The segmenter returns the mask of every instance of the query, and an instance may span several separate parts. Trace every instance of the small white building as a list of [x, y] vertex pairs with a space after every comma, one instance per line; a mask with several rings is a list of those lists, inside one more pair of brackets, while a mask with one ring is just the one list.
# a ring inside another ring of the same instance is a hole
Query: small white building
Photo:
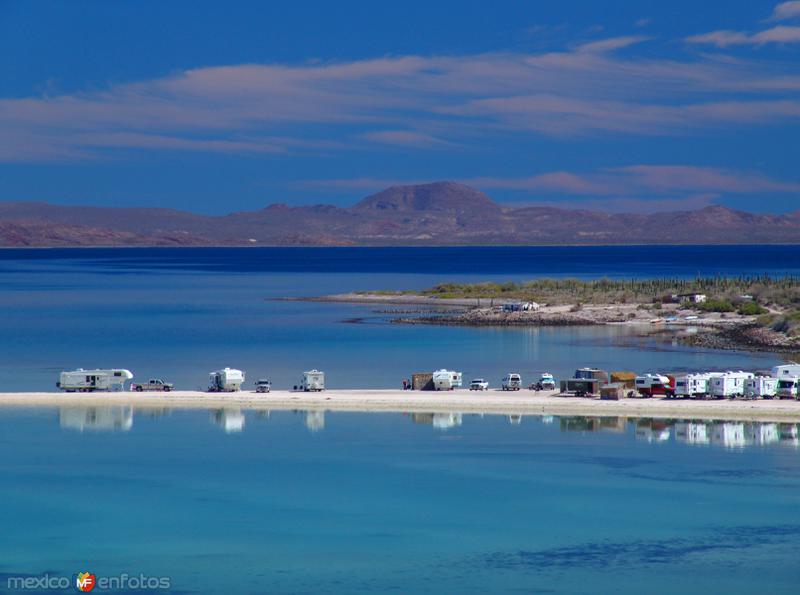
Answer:
[[707, 301], [707, 295], [702, 293], [686, 293], [682, 294], [672, 294], [671, 297], [672, 301], [677, 302], [682, 302], [686, 301], [694, 303], [703, 303]]

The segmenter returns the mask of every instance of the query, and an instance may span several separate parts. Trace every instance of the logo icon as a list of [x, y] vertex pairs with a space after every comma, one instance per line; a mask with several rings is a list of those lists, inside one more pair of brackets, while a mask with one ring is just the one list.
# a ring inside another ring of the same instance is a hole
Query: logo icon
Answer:
[[84, 592], [89, 592], [93, 590], [96, 584], [96, 575], [88, 572], [82, 572], [77, 574], [76, 581], [76, 586], [79, 591]]

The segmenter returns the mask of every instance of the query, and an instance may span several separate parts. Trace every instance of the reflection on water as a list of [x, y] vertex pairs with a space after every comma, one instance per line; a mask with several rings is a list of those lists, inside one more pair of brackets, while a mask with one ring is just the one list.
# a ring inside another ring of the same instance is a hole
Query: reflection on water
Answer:
[[110, 406], [106, 407], [63, 407], [59, 409], [59, 422], [61, 428], [83, 432], [84, 430], [99, 431], [129, 431], [133, 425], [133, 408], [128, 406]]
[[[606, 416], [525, 416], [518, 414], [506, 415], [509, 426], [521, 426], [524, 417], [545, 426], [558, 422], [561, 432], [589, 433], [596, 432], [607, 432], [619, 434], [632, 434], [635, 440], [655, 444], [672, 441], [695, 446], [718, 446], [726, 448], [760, 447], [778, 445], [800, 448], [800, 424], [768, 422], [715, 421], [641, 418]], [[153, 419], [166, 418], [172, 411], [167, 408], [135, 408], [127, 406], [63, 407], [59, 409], [59, 422], [62, 429], [82, 431], [130, 431], [133, 426], [134, 414]], [[231, 407], [209, 410], [210, 421], [229, 434], [244, 432], [246, 417], [251, 416], [261, 422], [270, 422], [270, 410], [257, 410], [246, 413], [239, 408]], [[407, 414], [412, 423], [427, 425], [439, 431], [445, 431], [461, 427], [464, 422], [464, 414], [456, 412], [413, 412]], [[305, 426], [312, 433], [323, 431], [326, 423], [325, 410], [298, 410]], [[478, 423], [484, 414], [466, 416]]]
[[227, 433], [237, 433], [243, 431], [245, 423], [245, 417], [240, 408], [223, 408], [210, 411], [210, 415], [212, 422], [220, 426]]

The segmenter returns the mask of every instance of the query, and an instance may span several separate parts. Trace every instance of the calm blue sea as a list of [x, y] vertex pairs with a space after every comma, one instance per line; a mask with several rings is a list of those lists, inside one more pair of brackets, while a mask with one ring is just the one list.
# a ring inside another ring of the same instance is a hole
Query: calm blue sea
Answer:
[[[99, 576], [169, 577], [173, 593], [539, 592], [606, 593], [794, 593], [800, 579], [800, 456], [797, 425], [664, 423], [647, 420], [298, 412], [132, 410], [124, 408], [5, 409], [0, 411], [0, 593], [17, 577], [68, 576], [87, 570]], [[636, 369], [767, 368], [779, 360], [775, 356], [688, 349], [615, 328], [483, 329], [397, 326], [368, 306], [277, 301], [272, 298], [383, 288], [420, 288], [451, 280], [524, 280], [538, 276], [629, 277], [800, 273], [800, 247], [634, 247], [596, 248], [0, 250], [0, 390], [52, 390], [59, 370], [77, 367], [128, 367], [140, 378], [163, 375], [183, 388], [203, 388], [209, 371], [226, 365], [244, 368], [250, 379], [270, 375], [278, 386], [291, 386], [305, 368], [325, 369], [330, 387], [395, 386], [412, 372], [446, 366], [496, 382], [510, 369], [531, 376], [547, 369], [562, 377], [578, 365]]]
[[161, 376], [186, 389], [205, 388], [208, 372], [226, 366], [244, 369], [250, 380], [269, 376], [277, 388], [296, 385], [303, 369], [324, 369], [329, 387], [396, 387], [414, 372], [446, 367], [463, 371], [466, 377], [484, 376], [496, 385], [507, 371], [520, 371], [526, 381], [547, 370], [562, 378], [580, 365], [594, 365], [609, 369], [680, 371], [701, 369], [768, 368], [778, 362], [777, 356], [695, 350], [636, 336], [640, 331], [616, 328], [489, 329], [394, 326], [375, 306], [275, 301], [282, 296], [313, 296], [353, 290], [423, 288], [445, 281], [524, 280], [539, 276], [626, 277], [763, 274], [800, 274], [800, 246], [639, 246], [627, 247], [341, 248], [54, 249], [42, 250], [0, 250], [0, 391], [53, 389], [59, 372], [64, 369], [120, 367], [130, 369], [138, 380]]
[[800, 577], [800, 455], [796, 424], [681, 423], [613, 418], [571, 418], [238, 411], [189, 411], [64, 408], [60, 410], [0, 410], [0, 593], [14, 576], [66, 576], [87, 570], [99, 577], [128, 576], [167, 577], [176, 593], [500, 593], [796, 593]]

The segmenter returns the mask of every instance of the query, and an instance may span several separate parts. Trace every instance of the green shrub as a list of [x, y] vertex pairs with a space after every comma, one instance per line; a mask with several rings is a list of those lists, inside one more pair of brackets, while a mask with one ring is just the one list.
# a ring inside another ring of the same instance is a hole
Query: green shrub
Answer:
[[752, 316], [753, 315], [759, 315], [763, 314], [767, 312], [767, 310], [754, 301], [746, 301], [739, 304], [738, 309], [739, 314], [744, 315]]
[[714, 299], [696, 304], [693, 306], [698, 310], [709, 312], [719, 312], [723, 313], [728, 312], [732, 312], [736, 309], [730, 301], [723, 299]]

